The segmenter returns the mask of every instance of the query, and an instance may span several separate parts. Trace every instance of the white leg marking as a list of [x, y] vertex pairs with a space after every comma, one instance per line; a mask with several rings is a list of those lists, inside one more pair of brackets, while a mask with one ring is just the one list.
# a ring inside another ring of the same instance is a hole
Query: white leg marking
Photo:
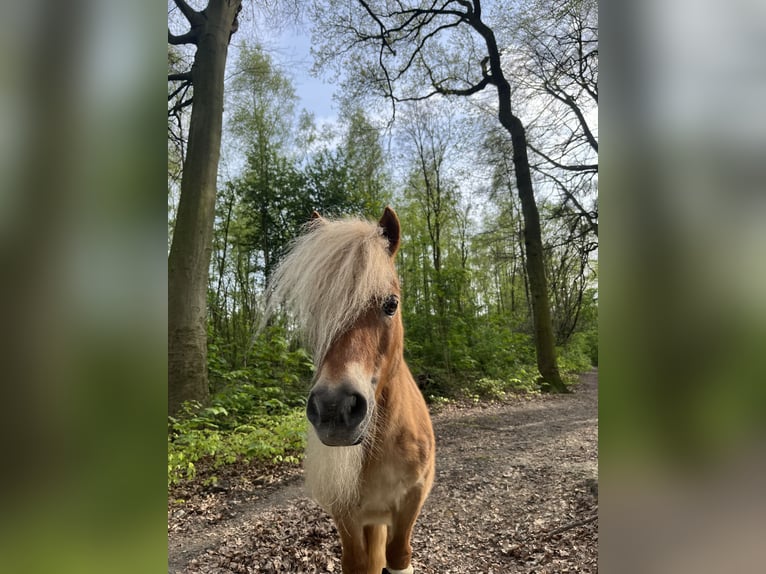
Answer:
[[414, 574], [414, 570], [412, 564], [405, 569], [401, 570], [396, 570], [389, 567], [386, 567], [387, 571], [391, 574]]

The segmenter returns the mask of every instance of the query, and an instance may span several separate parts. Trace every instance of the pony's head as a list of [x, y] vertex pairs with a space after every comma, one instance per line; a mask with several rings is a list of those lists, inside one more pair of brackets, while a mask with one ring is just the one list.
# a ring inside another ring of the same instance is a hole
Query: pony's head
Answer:
[[304, 332], [317, 368], [307, 405], [307, 416], [319, 439], [327, 446], [348, 446], [361, 443], [370, 431], [375, 415], [376, 399], [385, 383], [395, 372], [402, 359], [403, 328], [398, 307], [400, 290], [393, 259], [399, 246], [400, 230], [398, 216], [387, 206], [378, 224], [357, 219], [327, 220], [315, 213], [306, 233], [299, 237], [276, 271], [272, 280], [269, 310], [282, 301], [291, 310]]

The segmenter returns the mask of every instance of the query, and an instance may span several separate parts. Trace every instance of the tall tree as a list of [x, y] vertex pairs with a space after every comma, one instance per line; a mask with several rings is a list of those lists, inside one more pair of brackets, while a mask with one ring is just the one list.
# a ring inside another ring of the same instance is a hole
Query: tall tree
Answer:
[[411, 171], [405, 194], [411, 197], [424, 216], [433, 273], [431, 292], [434, 296], [435, 309], [441, 347], [447, 372], [451, 373], [452, 365], [448, 340], [447, 285], [443, 268], [444, 258], [445, 229], [449, 220], [455, 220], [453, 189], [454, 185], [447, 173], [447, 157], [454, 148], [454, 134], [451, 113], [440, 113], [434, 108], [430, 109], [423, 105], [410, 105], [402, 134], [402, 149], [411, 160]]
[[[239, 144], [239, 151], [247, 160], [245, 172], [234, 185], [245, 206], [244, 218], [249, 219], [249, 256], [258, 252], [260, 260], [257, 266], [258, 283], [264, 285], [284, 246], [294, 235], [300, 224], [305, 221], [312, 208], [302, 191], [303, 187], [287, 149], [294, 132], [296, 95], [292, 84], [260, 46], [250, 47], [243, 45], [239, 50], [235, 74], [231, 87], [230, 118], [230, 129]], [[244, 276], [249, 280], [252, 269], [247, 269]]]
[[229, 40], [238, 27], [237, 15], [241, 9], [241, 0], [210, 0], [204, 10], [196, 11], [184, 0], [173, 0], [189, 25], [189, 30], [177, 36], [168, 29], [168, 42], [172, 45], [192, 44], [197, 47], [191, 70], [169, 74], [169, 81], [192, 86], [193, 94], [190, 104], [192, 108], [186, 153], [183, 165], [180, 196], [173, 238], [168, 261], [168, 411], [175, 414], [184, 400], [206, 401], [208, 397], [206, 321], [208, 272], [211, 255], [216, 193], [216, 183], [222, 131], [224, 76]]
[[357, 107], [344, 113], [346, 123], [342, 146], [344, 161], [348, 168], [350, 191], [360, 205], [363, 213], [377, 213], [382, 211], [389, 201], [386, 189], [387, 180], [386, 159], [380, 142], [381, 132], [374, 126], [361, 108]]
[[[532, 182], [525, 125], [512, 109], [511, 86], [504, 72], [500, 49], [493, 30], [485, 21], [481, 0], [449, 0], [439, 3], [428, 0], [399, 1], [394, 3], [378, 0], [359, 0], [355, 5], [332, 1], [315, 2], [314, 8], [320, 45], [317, 51], [319, 65], [328, 64], [342, 58], [347, 61], [349, 51], [357, 50], [349, 76], [352, 82], [387, 98], [392, 104], [394, 116], [398, 102], [422, 100], [438, 95], [469, 97], [493, 86], [496, 92], [497, 118], [512, 139], [514, 172], [525, 226], [524, 232], [527, 272], [531, 296], [538, 369], [548, 389], [555, 391], [566, 391], [557, 366], [539, 215]], [[448, 52], [451, 45], [457, 50]]]

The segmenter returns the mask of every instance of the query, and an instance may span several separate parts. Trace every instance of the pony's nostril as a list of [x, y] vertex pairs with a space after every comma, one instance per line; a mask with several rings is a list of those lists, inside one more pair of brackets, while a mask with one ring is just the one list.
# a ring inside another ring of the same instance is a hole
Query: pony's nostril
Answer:
[[320, 411], [318, 401], [316, 397], [313, 392], [309, 396], [307, 403], [306, 411], [307, 417], [310, 423], [315, 426], [320, 422]]
[[351, 393], [344, 398], [340, 406], [340, 414], [346, 426], [352, 428], [362, 422], [367, 412], [367, 401], [360, 393]]

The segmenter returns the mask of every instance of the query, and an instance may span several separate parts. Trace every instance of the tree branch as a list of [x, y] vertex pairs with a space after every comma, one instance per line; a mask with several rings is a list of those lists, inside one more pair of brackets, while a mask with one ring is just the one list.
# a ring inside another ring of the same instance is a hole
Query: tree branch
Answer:
[[185, 71], [187, 72], [168, 74], [168, 81], [192, 81], [192, 71]]
[[[472, 13], [473, 11], [473, 5], [471, 1], [469, 0], [453, 0], [462, 6], [465, 7], [468, 13]], [[451, 2], [446, 2], [448, 3], [445, 3], [444, 7], [447, 7], [445, 6]]]
[[179, 9], [183, 14], [192, 26], [200, 23], [203, 17], [201, 13], [195, 10], [184, 0], [174, 0], [174, 2]]
[[238, 1], [237, 8], [235, 12], [230, 31], [229, 36], [229, 42], [234, 34], [238, 31], [239, 27], [239, 23], [238, 16], [242, 9], [242, 4], [241, 0], [236, 0]]
[[437, 83], [433, 83], [433, 86], [439, 94], [446, 95], [468, 96], [479, 92], [485, 89], [488, 85], [493, 84], [493, 78], [486, 74], [480, 82], [466, 89], [457, 89], [445, 88]]
[[472, 9], [473, 14], [477, 20], [481, 20], [482, 10], [480, 0], [473, 0], [473, 11]]
[[400, 97], [392, 94], [387, 95], [393, 100], [398, 103], [411, 102], [415, 102], [427, 100], [436, 95], [444, 95], [441, 91], [435, 89], [423, 95], [419, 96]]
[[[463, 89], [445, 87], [444, 83], [449, 79], [436, 80], [433, 76], [432, 70], [426, 66], [434, 90], [419, 96], [401, 97], [394, 94], [393, 84], [407, 73], [421, 53], [426, 44], [441, 32], [456, 27], [472, 18], [482, 8], [477, 0], [447, 0], [440, 4], [438, 0], [434, 0], [424, 7], [406, 8], [401, 4], [394, 10], [381, 14], [376, 13], [367, 0], [357, 0], [379, 29], [379, 33], [366, 33], [355, 31], [359, 42], [380, 41], [378, 63], [383, 73], [380, 81], [385, 83], [386, 96], [393, 102], [422, 101], [436, 95], [448, 95], [467, 96], [479, 92], [494, 82], [494, 78], [487, 73], [486, 66], [481, 67], [483, 78], [479, 83]], [[413, 42], [412, 51], [394, 70], [390, 70], [385, 61], [386, 52], [395, 57], [397, 53], [394, 44], [398, 43]], [[430, 30], [424, 31], [436, 17], [455, 17], [454, 21], [439, 25]], [[465, 12], [447, 8], [453, 1], [465, 9]], [[390, 29], [387, 24], [394, 24]]]
[[[458, 10], [449, 10], [445, 8], [415, 8], [411, 9], [405, 9], [389, 13], [386, 17], [393, 18], [397, 18], [403, 16], [408, 16], [407, 20], [395, 28], [387, 29], [388, 32], [398, 31], [407, 27], [419, 16], [427, 15], [438, 16], [455, 16], [467, 21], [472, 12], [462, 12]], [[416, 28], [421, 26], [421, 24], [417, 24]]]
[[562, 90], [555, 89], [547, 81], [544, 86], [545, 91], [553, 97], [568, 106], [573, 112], [577, 118], [583, 130], [584, 134], [592, 148], [598, 153], [598, 143], [591, 131], [580, 108], [571, 96]]
[[183, 108], [187, 107], [193, 103], [193, 98], [190, 98], [177, 104], [168, 110], [168, 115], [174, 115], [181, 111]]
[[168, 28], [168, 43], [172, 45], [193, 44], [197, 44], [198, 40], [198, 27], [194, 27], [186, 33], [179, 35], [175, 35], [171, 33]]
[[169, 102], [182, 91], [184, 91], [184, 95], [181, 96], [182, 100], [185, 95], [186, 91], [183, 90], [188, 90], [191, 85], [191, 81], [183, 83], [176, 88], [168, 97]]
[[596, 237], [598, 237], [598, 221], [595, 219], [598, 215], [588, 211], [582, 205], [576, 198], [572, 192], [568, 189], [564, 183], [550, 173], [537, 169], [536, 170], [553, 181], [562, 192], [567, 200], [565, 201], [570, 201], [575, 207], [578, 213], [578, 215], [586, 220], [589, 227]]
[[544, 158], [548, 162], [559, 168], [567, 171], [584, 172], [598, 172], [598, 164], [568, 165], [562, 164], [551, 158], [528, 142], [527, 143], [527, 147], [537, 154]]
[[388, 49], [391, 54], [395, 56], [397, 54], [394, 50], [388, 43], [386, 37], [389, 33], [387, 29], [383, 23], [380, 19], [369, 6], [365, 0], [358, 0], [362, 6], [378, 25], [380, 29], [380, 38], [384, 46]]
[[[398, 80], [410, 67], [415, 59], [421, 52], [426, 42], [431, 38], [435, 36], [440, 32], [446, 29], [454, 28], [460, 24], [462, 20], [457, 20], [457, 21], [439, 26], [427, 34], [424, 35], [418, 43], [412, 54], [407, 62], [399, 71], [394, 80]], [[430, 73], [430, 67], [429, 70], [429, 75]]]

